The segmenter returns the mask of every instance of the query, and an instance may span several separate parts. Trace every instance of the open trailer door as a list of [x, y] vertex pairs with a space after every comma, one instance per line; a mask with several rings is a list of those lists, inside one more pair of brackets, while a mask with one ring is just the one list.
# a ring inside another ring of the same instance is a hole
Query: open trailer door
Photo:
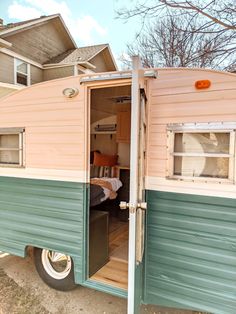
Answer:
[[145, 216], [146, 203], [144, 201], [144, 176], [145, 140], [146, 123], [145, 118], [145, 109], [146, 99], [144, 89], [144, 71], [140, 66], [140, 60], [136, 55], [133, 59], [132, 84], [131, 124], [131, 144], [130, 167], [130, 198], [129, 203], [121, 202], [121, 207], [125, 208], [129, 208], [129, 255], [128, 278], [128, 314], [138, 314], [142, 296], [142, 280], [144, 240]]

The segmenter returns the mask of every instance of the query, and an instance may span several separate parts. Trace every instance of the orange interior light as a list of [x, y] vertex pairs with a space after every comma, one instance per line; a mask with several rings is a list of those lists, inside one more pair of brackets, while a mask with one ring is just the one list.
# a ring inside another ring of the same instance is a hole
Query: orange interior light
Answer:
[[198, 89], [205, 89], [210, 87], [211, 85], [211, 81], [209, 80], [199, 80], [195, 82], [195, 87]]

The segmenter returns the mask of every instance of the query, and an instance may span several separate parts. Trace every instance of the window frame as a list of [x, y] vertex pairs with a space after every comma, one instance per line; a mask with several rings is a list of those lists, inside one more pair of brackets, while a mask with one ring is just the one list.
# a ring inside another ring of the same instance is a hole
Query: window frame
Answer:
[[5, 135], [18, 135], [19, 141], [19, 146], [18, 148], [14, 148], [0, 147], [0, 151], [5, 151], [3, 150], [12, 151], [18, 151], [19, 155], [19, 163], [17, 164], [9, 163], [2, 163], [0, 160], [0, 167], [9, 168], [21, 168], [25, 167], [25, 129], [23, 128], [0, 128], [0, 136]]
[[[213, 123], [195, 123], [169, 124], [167, 127], [167, 179], [174, 179], [184, 181], [198, 182], [201, 181], [212, 183], [226, 183], [235, 184], [236, 178], [235, 150], [236, 148], [235, 142], [236, 136], [236, 122], [217, 122]], [[179, 133], [229, 133], [229, 154], [219, 153], [180, 153], [174, 152], [175, 140], [175, 134]], [[190, 176], [174, 175], [174, 157], [179, 157], [209, 157], [216, 158], [218, 157], [229, 158], [228, 174], [228, 178], [217, 178], [205, 176]]]
[[[31, 71], [30, 65], [29, 63], [19, 58], [14, 58], [14, 83], [15, 85], [24, 86], [30, 86], [31, 84], [31, 76], [30, 69]], [[27, 73], [24, 73], [20, 71], [17, 71], [17, 61], [20, 61], [26, 64], [27, 66]], [[19, 73], [26, 76], [27, 80], [27, 84], [26, 85], [18, 83], [17, 80], [17, 73]]]

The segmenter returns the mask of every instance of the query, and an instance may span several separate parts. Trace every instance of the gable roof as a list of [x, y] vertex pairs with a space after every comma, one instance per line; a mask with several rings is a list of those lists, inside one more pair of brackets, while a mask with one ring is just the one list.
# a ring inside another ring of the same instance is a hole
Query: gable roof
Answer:
[[62, 23], [56, 25], [62, 27], [62, 29], [65, 33], [69, 41], [69, 46], [66, 46], [68, 50], [56, 56], [55, 55], [42, 64], [46, 67], [50, 66], [55, 66], [71, 64], [83, 64], [87, 67], [95, 68], [96, 67], [92, 64], [88, 62], [101, 52], [106, 59], [109, 64], [109, 67], [113, 70], [118, 70], [117, 66], [110, 48], [109, 44], [103, 44], [88, 46], [77, 48], [77, 46], [62, 18], [60, 14], [54, 14], [47, 16], [42, 16], [38, 18], [28, 20], [14, 23], [10, 23], [5, 25], [0, 25], [0, 46], [6, 46], [6, 44], [10, 47], [12, 44], [6, 41], [9, 38], [7, 37], [19, 32], [24, 31], [30, 28], [39, 26], [46, 23], [48, 21], [55, 19], [56, 23]]
[[35, 21], [40, 20], [44, 17], [46, 16], [42, 16], [38, 18], [37, 18], [24, 21], [14, 23], [10, 23], [3, 25], [5, 24], [0, 25], [0, 33], [3, 30], [9, 29], [19, 26], [30, 23]]
[[0, 37], [6, 37], [14, 33], [22, 31], [28, 28], [40, 25], [42, 23], [49, 21], [53, 19], [59, 19], [64, 28], [67, 35], [71, 42], [73, 47], [76, 48], [77, 46], [65, 23], [60, 14], [52, 14], [54, 15], [42, 16], [38, 18], [28, 20], [14, 23], [10, 23], [5, 25], [1, 25], [0, 28]]
[[67, 51], [51, 59], [44, 64], [67, 64], [79, 62], [87, 62], [97, 55], [100, 52], [109, 46], [108, 44], [99, 44], [101, 45], [96, 45], [83, 47], [74, 49], [67, 50]]

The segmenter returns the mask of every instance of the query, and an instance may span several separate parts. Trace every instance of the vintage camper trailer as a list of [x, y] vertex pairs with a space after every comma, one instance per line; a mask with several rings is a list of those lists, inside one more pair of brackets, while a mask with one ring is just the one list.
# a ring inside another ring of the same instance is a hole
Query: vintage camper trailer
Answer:
[[139, 305], [145, 303], [187, 309], [193, 309], [222, 314], [235, 314], [236, 302], [236, 149], [235, 141], [236, 123], [236, 75], [227, 73], [198, 69], [165, 69], [145, 70], [140, 68], [138, 58], [134, 58], [134, 67], [132, 71], [86, 75], [61, 79], [38, 84], [17, 92], [0, 101], [0, 250], [24, 257], [29, 247], [33, 247], [36, 267], [40, 276], [52, 287], [62, 290], [68, 290], [81, 285], [128, 298], [128, 314], [138, 313]]

